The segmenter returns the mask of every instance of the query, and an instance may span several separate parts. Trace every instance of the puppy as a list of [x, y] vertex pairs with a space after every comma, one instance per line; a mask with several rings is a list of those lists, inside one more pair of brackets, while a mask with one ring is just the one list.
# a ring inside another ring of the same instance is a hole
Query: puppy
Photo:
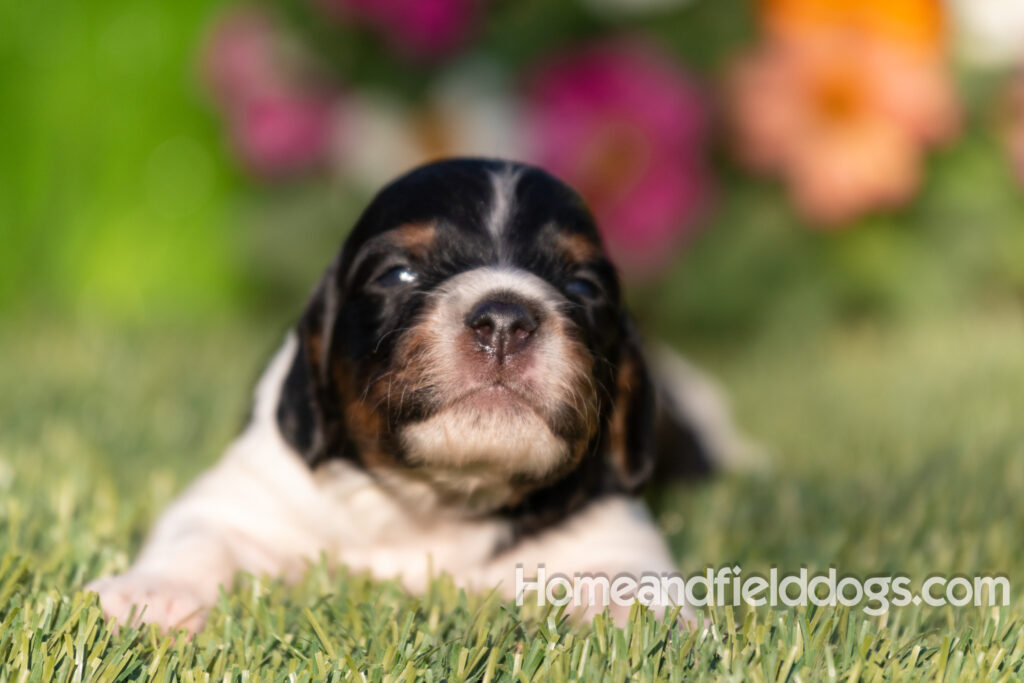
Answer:
[[[410, 591], [424, 591], [432, 573], [445, 572], [469, 589], [499, 590], [514, 598], [516, 567], [531, 579], [541, 566], [548, 575], [669, 573], [676, 565], [637, 493], [652, 475], [660, 452], [667, 470], [698, 472], [735, 446], [720, 412], [707, 418], [708, 392], [691, 373], [658, 397], [635, 332], [622, 307], [619, 282], [586, 206], [570, 188], [537, 168], [494, 160], [453, 159], [422, 166], [384, 188], [365, 210], [257, 385], [250, 422], [219, 463], [196, 482], [161, 516], [136, 562], [126, 573], [90, 583], [107, 614], [123, 623], [133, 606], [145, 608], [144, 620], [170, 627], [200, 628], [208, 608], [239, 571], [296, 578], [318, 557], [384, 578], [398, 577]], [[575, 609], [583, 618], [606, 607], [597, 604]], [[610, 605], [615, 619], [624, 619], [629, 607]]]

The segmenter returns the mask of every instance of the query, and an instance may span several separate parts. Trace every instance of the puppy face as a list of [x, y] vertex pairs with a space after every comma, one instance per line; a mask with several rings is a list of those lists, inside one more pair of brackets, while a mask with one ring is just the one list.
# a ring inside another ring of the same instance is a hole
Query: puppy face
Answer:
[[285, 437], [313, 464], [332, 457], [349, 458], [374, 471], [433, 475], [431, 481], [484, 473], [508, 483], [494, 508], [522, 503], [530, 495], [571, 479], [583, 488], [616, 485], [630, 490], [644, 479], [649, 469], [651, 398], [645, 369], [621, 309], [618, 279], [604, 253], [590, 214], [574, 191], [536, 168], [494, 161], [453, 159], [419, 168], [386, 187], [370, 204], [321, 282], [299, 324], [300, 350], [286, 383], [277, 417]]

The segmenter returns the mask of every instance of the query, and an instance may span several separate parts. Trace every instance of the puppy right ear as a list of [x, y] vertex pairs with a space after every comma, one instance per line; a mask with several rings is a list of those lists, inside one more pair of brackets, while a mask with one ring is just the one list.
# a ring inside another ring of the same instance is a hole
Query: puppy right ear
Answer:
[[639, 336], [631, 320], [624, 315], [620, 322], [623, 339], [616, 372], [614, 404], [610, 418], [606, 444], [611, 473], [619, 489], [631, 494], [639, 492], [651, 476], [655, 463], [654, 438], [654, 414], [655, 396], [652, 383], [642, 351]]
[[294, 359], [282, 386], [276, 415], [279, 429], [286, 442], [296, 450], [310, 466], [315, 466], [334, 453], [338, 453], [344, 445], [344, 422], [337, 388], [333, 380], [331, 345], [339, 296], [335, 275], [336, 270], [332, 265], [318, 285], [296, 327], [297, 346]]

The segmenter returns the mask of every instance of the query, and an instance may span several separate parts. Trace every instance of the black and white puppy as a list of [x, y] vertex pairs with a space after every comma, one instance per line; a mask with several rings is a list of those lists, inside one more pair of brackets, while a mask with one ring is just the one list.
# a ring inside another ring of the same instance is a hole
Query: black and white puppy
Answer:
[[297, 577], [319, 557], [383, 578], [397, 577], [412, 591], [424, 590], [432, 572], [446, 572], [465, 587], [513, 594], [517, 564], [532, 578], [541, 564], [549, 575], [671, 573], [676, 565], [642, 502], [633, 497], [652, 475], [660, 452], [671, 469], [704, 469], [717, 456], [739, 448], [713, 395], [688, 370], [673, 367], [661, 408], [634, 330], [622, 308], [617, 274], [604, 253], [593, 219], [576, 192], [537, 168], [493, 160], [455, 159], [420, 167], [384, 188], [366, 209], [314, 292], [305, 311], [257, 384], [251, 421], [218, 464], [193, 484], [160, 518], [135, 564], [127, 572], [91, 583], [108, 615], [124, 621], [133, 605], [145, 608], [145, 621], [194, 629], [201, 625], [207, 608], [238, 571]]

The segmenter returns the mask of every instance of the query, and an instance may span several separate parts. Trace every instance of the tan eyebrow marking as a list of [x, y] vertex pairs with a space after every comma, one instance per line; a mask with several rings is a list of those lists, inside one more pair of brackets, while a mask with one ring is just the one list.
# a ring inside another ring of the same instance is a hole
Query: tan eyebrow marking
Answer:
[[595, 260], [602, 256], [602, 251], [599, 245], [595, 243], [584, 235], [580, 233], [570, 233], [560, 232], [557, 237], [557, 245], [564, 252], [569, 255], [572, 260], [577, 263], [582, 263]]
[[435, 242], [437, 230], [433, 222], [405, 224], [390, 231], [389, 238], [393, 243], [411, 253], [414, 257], [421, 258], [425, 257]]

